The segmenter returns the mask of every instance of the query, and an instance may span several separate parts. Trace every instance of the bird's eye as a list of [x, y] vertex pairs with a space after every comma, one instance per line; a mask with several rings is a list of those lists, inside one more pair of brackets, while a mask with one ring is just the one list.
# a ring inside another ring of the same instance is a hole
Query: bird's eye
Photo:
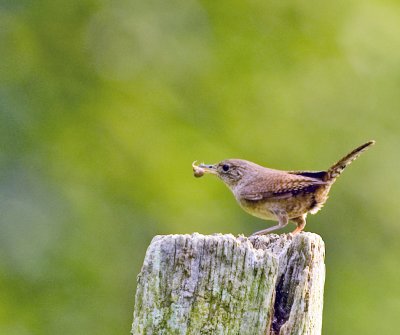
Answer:
[[230, 168], [229, 165], [226, 164], [222, 166], [223, 171], [227, 172], [229, 169]]

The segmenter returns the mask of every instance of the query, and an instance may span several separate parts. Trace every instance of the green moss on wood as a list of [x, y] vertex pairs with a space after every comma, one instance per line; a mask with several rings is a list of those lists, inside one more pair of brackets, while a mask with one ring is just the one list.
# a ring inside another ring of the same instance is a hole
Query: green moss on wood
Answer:
[[[315, 329], [320, 329], [320, 321], [308, 316], [308, 312], [318, 305], [322, 313], [322, 298], [313, 293], [319, 285], [323, 287], [323, 276], [317, 270], [323, 266], [323, 256], [315, 257], [315, 234], [302, 234], [292, 240], [291, 237], [271, 235], [248, 239], [244, 237], [235, 238], [231, 235], [220, 235], [208, 236], [195, 234], [191, 235], [172, 235], [155, 237], [148, 249], [138, 283], [132, 332], [133, 335], [162, 334], [219, 334], [264, 335], [268, 333], [275, 334], [319, 334], [300, 330], [312, 323]], [[307, 279], [312, 277], [318, 285], [313, 287]], [[312, 276], [318, 272], [320, 277]], [[296, 310], [301, 310], [303, 317]], [[278, 311], [286, 311], [286, 315]]]

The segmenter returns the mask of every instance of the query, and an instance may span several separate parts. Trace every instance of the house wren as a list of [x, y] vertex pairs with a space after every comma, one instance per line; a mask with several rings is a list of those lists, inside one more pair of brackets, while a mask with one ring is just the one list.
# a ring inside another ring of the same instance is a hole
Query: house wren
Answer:
[[332, 185], [345, 168], [363, 152], [376, 142], [371, 140], [355, 149], [336, 163], [326, 171], [284, 171], [266, 168], [249, 161], [238, 159], [228, 159], [213, 165], [202, 164], [198, 165], [192, 164], [195, 177], [200, 177], [206, 174], [215, 174], [224, 182], [233, 193], [240, 206], [251, 215], [264, 219], [278, 221], [277, 225], [254, 233], [253, 235], [263, 235], [286, 226], [290, 220], [298, 226], [293, 232], [294, 234], [303, 230], [306, 224], [306, 217], [308, 213], [314, 214], [318, 212], [327, 200], [329, 191]]

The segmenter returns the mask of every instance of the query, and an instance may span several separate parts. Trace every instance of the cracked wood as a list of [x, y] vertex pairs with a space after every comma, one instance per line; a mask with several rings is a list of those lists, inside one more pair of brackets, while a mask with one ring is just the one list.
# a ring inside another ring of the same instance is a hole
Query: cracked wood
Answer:
[[310, 233], [302, 233], [294, 236], [288, 235], [271, 235], [251, 237], [215, 234], [209, 237], [196, 233], [191, 235], [176, 235], [156, 236], [152, 241], [147, 251], [141, 272], [138, 277], [132, 334], [136, 335], [163, 334], [177, 334], [181, 335], [208, 334], [272, 335], [303, 334], [314, 335], [321, 334], [322, 320], [323, 290], [325, 274], [324, 255], [324, 243], [318, 235]]

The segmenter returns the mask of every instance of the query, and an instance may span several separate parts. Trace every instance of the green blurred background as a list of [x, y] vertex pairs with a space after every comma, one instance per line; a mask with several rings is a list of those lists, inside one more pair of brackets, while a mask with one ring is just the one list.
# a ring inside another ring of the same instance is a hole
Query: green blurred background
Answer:
[[0, 7], [0, 334], [128, 334], [132, 318], [136, 278], [147, 247], [154, 235], [190, 232], [248, 234], [271, 225], [242, 212], [225, 186], [214, 178], [193, 178], [190, 164], [195, 160], [213, 163], [226, 158], [239, 157], [278, 169], [324, 169], [362, 142], [374, 138], [378, 143], [350, 167], [334, 186], [328, 203], [317, 216], [310, 216], [306, 230], [320, 234], [326, 242], [327, 273], [323, 328], [323, 334], [394, 334], [400, 309], [399, 174], [400, 110], [400, 5], [398, 1], [196, 1], [144, 1], [58, 0], [14, 1], [2, 0]]

